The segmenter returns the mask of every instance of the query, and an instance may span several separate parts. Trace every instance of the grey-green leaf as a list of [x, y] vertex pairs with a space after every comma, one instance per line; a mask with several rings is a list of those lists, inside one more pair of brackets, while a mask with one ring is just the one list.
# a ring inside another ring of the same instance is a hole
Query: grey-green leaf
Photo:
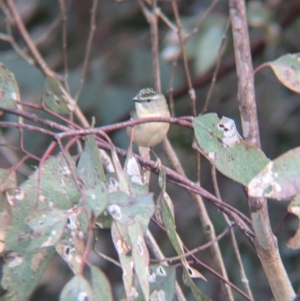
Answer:
[[106, 181], [102, 163], [100, 159], [99, 152], [94, 135], [86, 135], [86, 141], [85, 145], [84, 150], [79, 160], [78, 165], [78, 173], [84, 183], [86, 187], [91, 188], [95, 187], [99, 181], [105, 183]]
[[112, 301], [113, 299], [111, 288], [110, 284], [104, 273], [97, 267], [91, 265], [90, 267], [91, 271], [91, 275], [92, 289], [94, 297], [93, 301]]
[[290, 199], [296, 195], [300, 193], [300, 147], [290, 150], [267, 164], [264, 169], [255, 176], [251, 181], [248, 186], [248, 195], [255, 197], [262, 197], [262, 196], [278, 200], [285, 200]]
[[[70, 171], [62, 155], [59, 155], [55, 157], [51, 157], [43, 164], [43, 168], [39, 179], [39, 174], [36, 170], [17, 190], [7, 192], [8, 201], [11, 206], [11, 225], [7, 230], [5, 251], [13, 257], [6, 260], [5, 266], [3, 271], [2, 286], [9, 291], [9, 295], [5, 300], [21, 301], [26, 300], [33, 290], [40, 279], [46, 267], [55, 253], [54, 248], [43, 248], [37, 251], [35, 247], [40, 245], [39, 238], [34, 240], [29, 226], [25, 225], [25, 219], [35, 210], [41, 210], [54, 207], [64, 210], [70, 209], [80, 199]], [[40, 183], [39, 197], [37, 202], [37, 188], [38, 178]], [[72, 162], [71, 158], [68, 159]]]
[[80, 300], [89, 301], [93, 301], [93, 294], [90, 286], [86, 279], [82, 276], [78, 275], [76, 275], [66, 284], [61, 293], [59, 299], [61, 301], [76, 301]]
[[132, 247], [132, 255], [134, 266], [135, 273], [140, 285], [145, 300], [149, 300], [149, 290], [150, 290], [149, 286], [148, 277], [149, 255], [148, 250], [146, 244], [144, 240], [143, 233], [138, 223], [133, 224], [128, 227], [128, 232]]
[[215, 112], [199, 116], [194, 119], [193, 124], [196, 137], [199, 146], [201, 150], [218, 170], [226, 176], [246, 186], [247, 186], [253, 177], [260, 172], [269, 161], [269, 160], [261, 150], [243, 140], [239, 135], [235, 127], [233, 120], [224, 117], [220, 120]]
[[16, 109], [17, 107], [17, 101], [20, 101], [20, 95], [19, 88], [16, 81], [14, 74], [8, 70], [5, 66], [0, 63], [0, 108]]
[[58, 242], [61, 237], [68, 218], [67, 213], [62, 210], [54, 208], [47, 208], [49, 209], [36, 210], [31, 213], [25, 220], [25, 224], [27, 224], [32, 230], [30, 249], [41, 248], [45, 247], [54, 246]]
[[62, 88], [61, 84], [57, 79], [53, 77], [47, 76], [45, 79], [44, 90], [43, 101], [45, 104], [47, 108], [56, 113], [63, 115], [68, 115], [72, 110], [72, 105], [68, 103], [66, 94]]

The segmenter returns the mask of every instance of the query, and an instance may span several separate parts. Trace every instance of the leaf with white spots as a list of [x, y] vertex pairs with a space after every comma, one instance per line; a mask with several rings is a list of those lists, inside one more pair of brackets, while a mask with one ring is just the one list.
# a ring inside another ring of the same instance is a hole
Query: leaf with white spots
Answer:
[[[5, 252], [19, 255], [15, 258], [22, 258], [22, 263], [12, 268], [8, 267], [11, 260], [5, 263], [1, 283], [2, 287], [9, 291], [10, 300], [22, 301], [28, 299], [38, 282], [41, 278], [47, 266], [55, 253], [54, 248], [44, 248], [40, 249], [41, 244], [45, 242], [49, 236], [45, 239], [40, 235], [34, 239], [35, 234], [30, 227], [25, 224], [25, 219], [36, 210], [41, 210], [55, 208], [63, 210], [68, 210], [79, 201], [79, 196], [70, 171], [63, 156], [60, 154], [54, 157], [50, 157], [44, 162], [40, 176], [37, 170], [17, 189], [7, 191], [7, 200], [10, 207], [11, 219], [12, 217], [11, 225], [7, 230], [7, 235], [5, 241]], [[37, 200], [37, 182], [40, 181], [39, 196]], [[71, 156], [68, 160], [73, 164]], [[57, 238], [56, 233], [53, 234]]]
[[136, 159], [132, 154], [130, 156], [128, 153], [124, 166], [124, 170], [126, 174], [128, 183], [129, 183], [130, 190], [132, 194], [140, 194], [147, 193], [149, 189], [147, 185], [141, 170], [141, 167]]
[[0, 63], [0, 108], [2, 108], [17, 109], [18, 105], [17, 106], [17, 101], [20, 101], [20, 95], [19, 88], [16, 81], [14, 74], [8, 70], [5, 66]]
[[127, 227], [121, 226], [113, 223], [111, 230], [112, 239], [115, 247], [118, 253], [123, 273], [122, 275], [123, 281], [124, 286], [127, 297], [130, 300], [132, 284], [133, 276], [133, 259], [130, 255], [131, 251], [131, 245], [128, 233]]
[[148, 280], [149, 264], [149, 255], [148, 250], [146, 244], [144, 240], [143, 233], [138, 223], [128, 226], [128, 234], [131, 242], [132, 248], [132, 255], [135, 273], [138, 280], [144, 296], [144, 300], [149, 300], [149, 284]]
[[92, 210], [95, 217], [98, 217], [105, 209], [107, 205], [108, 199], [108, 192], [106, 187], [104, 183], [99, 182], [97, 186], [94, 188], [87, 189], [83, 189], [83, 193], [85, 197], [85, 201], [87, 206]]
[[26, 248], [22, 254], [15, 252], [8, 252], [6, 257], [6, 261], [3, 267], [3, 275], [1, 279], [1, 286], [7, 291], [3, 300], [8, 301], [23, 301], [28, 299], [34, 289], [41, 278], [49, 262], [53, 257], [56, 251], [52, 248], [43, 248], [39, 250], [34, 252], [28, 252]]
[[155, 294], [159, 294], [164, 297], [164, 301], [172, 301], [173, 299], [175, 289], [176, 275], [176, 269], [168, 266], [160, 265], [151, 265], [149, 268], [149, 275], [155, 275], [155, 281], [150, 281], [150, 299], [154, 297]]
[[32, 230], [31, 234], [29, 238], [31, 241], [30, 248], [31, 250], [46, 247], [54, 246], [58, 242], [61, 237], [63, 233], [64, 228], [67, 222], [67, 213], [62, 210], [54, 208], [48, 208], [50, 209], [34, 210], [30, 215], [26, 217], [25, 222]]
[[248, 186], [248, 194], [253, 197], [266, 197], [271, 198], [277, 200], [285, 200], [293, 198], [296, 195], [300, 193], [300, 147], [290, 150], [277, 158], [266, 165], [264, 169], [255, 176], [251, 181]]
[[47, 76], [45, 79], [43, 101], [47, 108], [56, 113], [63, 115], [68, 115], [73, 109], [71, 104], [69, 104], [67, 100], [67, 96], [61, 85], [61, 84], [57, 79], [53, 77]]
[[145, 232], [148, 226], [149, 221], [151, 217], [154, 213], [154, 209], [153, 194], [149, 193], [141, 195], [132, 196], [121, 191], [109, 193], [109, 204], [107, 210], [115, 221], [120, 224], [127, 226], [139, 221], [143, 231]]
[[292, 54], [286, 54], [271, 62], [266, 62], [268, 63], [263, 64], [263, 66], [270, 66], [274, 72], [279, 81], [286, 87], [291, 90], [297, 93], [300, 93], [300, 55], [299, 53], [296, 53]]
[[[176, 277], [176, 269], [165, 265], [149, 265], [148, 280], [150, 286], [149, 301], [172, 301], [174, 298], [175, 287]], [[134, 280], [134, 286], [136, 289], [136, 296], [135, 301], [144, 301], [145, 299], [140, 286], [136, 274]]]
[[60, 295], [59, 300], [60, 301], [93, 301], [93, 294], [90, 286], [86, 279], [82, 276], [80, 275], [76, 275], [65, 285]]
[[253, 177], [265, 167], [269, 160], [261, 150], [243, 140], [238, 133], [233, 120], [224, 117], [220, 120], [215, 112], [203, 115], [200, 115], [194, 119], [193, 124], [195, 134], [200, 150], [221, 173], [237, 182], [247, 186]]
[[102, 163], [100, 159], [99, 152], [94, 135], [87, 135], [84, 150], [79, 160], [77, 168], [79, 177], [80, 177], [83, 183], [83, 193], [84, 197], [83, 204], [86, 205], [90, 209], [91, 209], [95, 217], [98, 217], [105, 209], [107, 205], [108, 199], [108, 190], [106, 186], [106, 180], [104, 172]]

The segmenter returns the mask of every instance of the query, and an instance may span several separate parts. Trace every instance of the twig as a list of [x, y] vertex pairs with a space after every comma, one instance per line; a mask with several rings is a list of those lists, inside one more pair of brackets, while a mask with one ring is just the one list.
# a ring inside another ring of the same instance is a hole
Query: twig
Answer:
[[219, 1], [220, 0], [214, 0], [210, 5], [205, 12], [201, 17], [196, 26], [188, 36], [187, 34], [187, 39], [198, 32], [202, 25], [205, 20], [212, 11], [213, 9]]
[[201, 246], [188, 251], [181, 255], [170, 257], [165, 257], [164, 259], [157, 261], [160, 262], [166, 261], [170, 262], [184, 258], [185, 258], [200, 251], [202, 251], [210, 247], [211, 247], [211, 245], [220, 240], [227, 234], [234, 225], [235, 224], [230, 224], [230, 225], [226, 227], [226, 228], [222, 233], [217, 236], [212, 240]]
[[[246, 291], [248, 295], [252, 298], [253, 298], [252, 292], [250, 287], [249, 285], [249, 281], [246, 275], [239, 250], [234, 231], [234, 229], [230, 229], [230, 236], [234, 251], [237, 260], [241, 275], [241, 281], [244, 285]], [[212, 164], [212, 177], [214, 189], [216, 194], [217, 198], [221, 199], [221, 195], [219, 189], [217, 181], [216, 167]], [[225, 221], [229, 226], [231, 223], [227, 215], [223, 213], [221, 214], [223, 215]]]
[[59, 0], [61, 13], [62, 31], [62, 49], [63, 53], [64, 69], [64, 84], [68, 93], [70, 93], [70, 90], [68, 82], [68, 74], [69, 76], [68, 65], [67, 46], [67, 29], [66, 25], [67, 19], [67, 15], [66, 11], [65, 0]]
[[182, 33], [182, 29], [181, 22], [180, 18], [176, 1], [172, 1], [172, 6], [174, 14], [178, 29], [178, 34], [183, 60], [187, 83], [189, 91], [189, 95], [191, 99], [192, 103], [192, 108], [193, 116], [196, 116], [197, 113], [196, 108], [196, 96], [195, 91], [193, 88], [190, 74], [188, 64], [186, 53], [184, 45], [184, 39]]
[[207, 94], [203, 108], [201, 112], [201, 114], [205, 113], [207, 110], [208, 105], [211, 98], [211, 97], [218, 73], [220, 66], [222, 56], [222, 52], [224, 44], [226, 37], [226, 35], [230, 25], [230, 20], [228, 20], [226, 26], [222, 39], [222, 40], [219, 46], [218, 51], [217, 60], [214, 72], [212, 78], [208, 93]]
[[60, 79], [60, 76], [58, 76], [49, 68], [47, 64], [42, 57], [33, 42], [25, 27], [23, 22], [17, 10], [13, 0], [5, 0], [15, 22], [23, 39], [36, 61], [38, 65], [44, 74], [48, 76], [55, 77], [59, 77]]
[[137, 0], [148, 23], [149, 23], [151, 35], [152, 58], [152, 64], [154, 80], [154, 86], [156, 90], [156, 91], [161, 92], [161, 82], [160, 75], [159, 60], [158, 39], [158, 23], [156, 11], [157, 9], [157, 0], [153, 0], [152, 3], [152, 11], [151, 11], [147, 8], [143, 2], [143, 0]]
[[93, 39], [96, 28], [96, 16], [97, 12], [98, 0], [93, 0], [93, 3], [91, 11], [91, 15], [90, 30], [88, 40], [86, 46], [86, 48], [84, 60], [82, 69], [80, 81], [75, 98], [75, 102], [77, 103], [82, 90], [85, 79], [86, 74], [87, 72], [89, 59], [92, 46]]

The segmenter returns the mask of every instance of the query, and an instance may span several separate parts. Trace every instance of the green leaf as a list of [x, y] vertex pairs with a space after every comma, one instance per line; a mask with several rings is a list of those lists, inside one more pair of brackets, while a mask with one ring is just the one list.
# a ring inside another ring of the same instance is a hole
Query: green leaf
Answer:
[[248, 186], [248, 195], [255, 197], [262, 197], [262, 196], [278, 200], [285, 200], [290, 199], [296, 195], [300, 193], [300, 147], [290, 150], [267, 164], [264, 169], [255, 176], [251, 181]]
[[146, 244], [144, 240], [143, 233], [138, 223], [133, 224], [128, 227], [128, 232], [132, 247], [132, 255], [134, 266], [134, 270], [140, 286], [144, 296], [144, 300], [149, 300], [149, 286], [148, 277], [149, 255], [148, 250]]
[[95, 188], [85, 189], [84, 187], [83, 192], [84, 196], [87, 207], [93, 211], [95, 217], [97, 217], [105, 210], [108, 200], [108, 192], [106, 187], [104, 183], [99, 182], [97, 186]]
[[90, 286], [86, 279], [82, 276], [80, 275], [76, 275], [66, 284], [61, 293], [59, 299], [61, 301], [77, 301], [81, 300], [88, 301], [92, 301], [93, 299], [93, 294]]
[[[149, 271], [148, 280], [150, 284], [150, 296], [149, 300], [159, 300], [172, 301], [174, 298], [175, 287], [176, 277], [175, 279], [176, 274], [175, 269], [171, 267], [163, 265], [149, 265]], [[144, 301], [145, 299], [142, 293], [140, 285], [138, 283], [137, 277], [134, 278], [134, 284], [135, 282], [138, 289], [136, 295], [139, 295], [133, 300], [138, 301]]]
[[34, 289], [41, 278], [48, 264], [55, 254], [55, 250], [52, 248], [44, 248], [40, 250], [35, 252], [28, 252], [27, 253], [25, 249], [21, 254], [15, 252], [9, 253], [9, 255], [3, 268], [3, 275], [1, 283], [3, 287], [7, 292], [1, 300], [6, 301], [22, 301], [26, 300], [31, 294]]
[[[29, 215], [36, 210], [49, 209], [55, 207], [59, 209], [66, 210], [72, 207], [79, 200], [79, 196], [68, 166], [61, 154], [55, 157], [50, 157], [43, 165], [42, 171], [39, 178], [37, 170], [17, 189], [7, 193], [8, 201], [11, 207], [11, 225], [7, 230], [7, 235], [5, 241], [6, 247], [5, 251], [13, 255], [13, 260], [8, 260], [5, 264], [2, 281], [2, 286], [7, 289], [12, 297], [4, 300], [22, 301], [27, 299], [34, 289], [55, 252], [54, 248], [44, 248], [38, 251], [32, 251], [31, 246], [33, 243], [31, 229], [24, 222]], [[40, 186], [38, 202], [36, 201], [38, 180], [40, 182]]]
[[129, 182], [129, 187], [131, 194], [144, 194], [148, 192], [148, 187], [146, 183], [142, 174], [141, 168], [135, 157], [131, 154], [132, 155], [128, 154], [124, 165], [124, 169], [126, 173], [127, 179], [128, 184]]
[[44, 90], [44, 94], [42, 99], [45, 104], [47, 108], [56, 113], [63, 115], [68, 115], [72, 110], [72, 106], [68, 103], [66, 94], [62, 87], [61, 83], [55, 78], [53, 77], [47, 76], [45, 79]]
[[25, 220], [25, 224], [27, 224], [32, 230], [30, 249], [31, 250], [38, 248], [53, 246], [58, 242], [61, 237], [68, 218], [67, 214], [65, 211], [54, 208], [47, 208], [49, 209], [36, 210], [31, 213]]
[[125, 192], [128, 193], [130, 192], [129, 187], [129, 185], [126, 178], [125, 172], [124, 172], [122, 167], [115, 149], [115, 146], [111, 143], [110, 142], [111, 148], [111, 155], [114, 166], [116, 173], [117, 179], [118, 177], [119, 188], [120, 190]]
[[78, 168], [78, 173], [84, 185], [83, 190], [83, 194], [85, 198], [82, 203], [87, 206], [93, 212], [95, 217], [98, 217], [105, 209], [107, 205], [108, 199], [108, 191], [105, 183], [106, 179], [103, 168], [100, 158], [98, 149], [94, 135], [90, 135], [86, 137], [86, 142], [84, 150], [79, 160], [77, 170]]
[[127, 298], [130, 299], [132, 291], [133, 269], [133, 264], [132, 266], [133, 259], [131, 255], [130, 257], [131, 246], [129, 237], [127, 227], [121, 226], [114, 223], [113, 224], [111, 229], [111, 233], [114, 245], [118, 253], [120, 261], [122, 267], [123, 275], [122, 273], [123, 282]]
[[300, 57], [299, 53], [294, 53], [296, 54], [287, 54], [280, 57], [274, 61], [266, 63], [265, 65], [270, 66], [278, 79], [284, 86], [293, 91], [297, 93], [300, 93]]
[[176, 276], [176, 272], [174, 268], [162, 265], [151, 265], [149, 268], [149, 273], [151, 281], [150, 282], [150, 300], [154, 299], [155, 300], [154, 296], [163, 296], [163, 300], [168, 301], [172, 301], [174, 296]]
[[142, 195], [133, 196], [129, 195], [122, 191], [118, 191], [109, 194], [109, 204], [107, 208], [108, 211], [116, 223], [128, 226], [134, 224], [136, 220], [139, 222], [144, 232], [146, 231], [150, 218], [153, 214], [155, 209], [153, 199], [153, 194], [149, 193]]
[[0, 108], [17, 109], [18, 105], [17, 106], [17, 101], [20, 101], [20, 95], [19, 88], [16, 81], [14, 74], [8, 70], [5, 66], [0, 63]]
[[106, 179], [104, 172], [102, 163], [100, 159], [99, 152], [94, 135], [86, 135], [86, 141], [85, 145], [84, 150], [79, 160], [78, 165], [78, 173], [84, 183], [86, 187], [91, 188], [96, 187], [99, 181], [105, 183]]
[[92, 265], [90, 266], [91, 272], [91, 277], [93, 296], [94, 296], [93, 300], [96, 301], [112, 301], [113, 299], [111, 288], [110, 284], [104, 273], [97, 267], [96, 267]]
[[258, 174], [266, 165], [270, 161], [261, 150], [243, 140], [238, 133], [235, 127], [233, 120], [224, 117], [220, 120], [215, 112], [199, 116], [194, 119], [193, 124], [196, 137], [200, 149], [203, 153], [210, 161], [221, 173], [237, 182], [247, 186], [254, 176]]

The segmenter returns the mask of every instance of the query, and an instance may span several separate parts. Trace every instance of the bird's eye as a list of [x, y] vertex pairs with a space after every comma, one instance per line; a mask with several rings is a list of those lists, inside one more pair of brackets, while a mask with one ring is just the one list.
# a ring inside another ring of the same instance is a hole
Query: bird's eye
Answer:
[[149, 103], [153, 100], [149, 98], [149, 99], [146, 100], [147, 103]]

